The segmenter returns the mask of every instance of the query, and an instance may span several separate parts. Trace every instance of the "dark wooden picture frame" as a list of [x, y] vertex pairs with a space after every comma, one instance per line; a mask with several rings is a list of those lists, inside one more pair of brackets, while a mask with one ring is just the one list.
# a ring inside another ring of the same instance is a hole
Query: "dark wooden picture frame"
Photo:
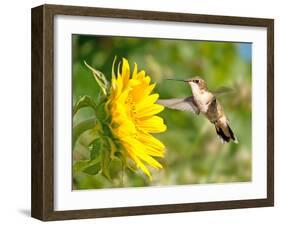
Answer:
[[[43, 5], [32, 9], [32, 122], [32, 188], [31, 213], [32, 217], [45, 221], [52, 220], [76, 219], [119, 216], [149, 214], [171, 213], [178, 212], [212, 210], [257, 207], [274, 206], [274, 19], [250, 18], [188, 14], [160, 12], [113, 9], [68, 6], [52, 5]], [[232, 201], [224, 201], [197, 203], [184, 203], [164, 205], [114, 208], [90, 209], [84, 210], [54, 211], [54, 155], [53, 151], [54, 107], [54, 61], [54, 15], [88, 16], [164, 21], [189, 22], [199, 23], [233, 25], [263, 27], [267, 28], [267, 198], [263, 199], [255, 199]]]

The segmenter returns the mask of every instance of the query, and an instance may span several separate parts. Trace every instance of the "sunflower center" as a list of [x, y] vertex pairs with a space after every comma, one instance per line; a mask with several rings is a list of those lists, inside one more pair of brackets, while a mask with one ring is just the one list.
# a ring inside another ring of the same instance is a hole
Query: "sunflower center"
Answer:
[[136, 102], [133, 98], [131, 94], [129, 94], [127, 100], [126, 98], [125, 104], [126, 104], [128, 108], [127, 107], [128, 111], [128, 114], [133, 122], [134, 122], [134, 126], [136, 131], [133, 135], [133, 136], [136, 140], [138, 136], [138, 132], [142, 132], [142, 131], [138, 126], [139, 119], [138, 119], [137, 115], [136, 106]]
[[136, 114], [137, 116], [136, 107], [136, 102], [133, 100], [132, 95], [129, 94], [127, 100], [126, 99], [125, 103], [128, 107], [128, 111], [131, 118], [134, 122], [137, 122], [138, 120]]

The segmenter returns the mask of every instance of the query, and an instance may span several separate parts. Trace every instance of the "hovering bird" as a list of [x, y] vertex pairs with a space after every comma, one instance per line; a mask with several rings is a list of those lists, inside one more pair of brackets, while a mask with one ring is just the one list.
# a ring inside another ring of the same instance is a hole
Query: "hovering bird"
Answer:
[[184, 80], [176, 79], [167, 79], [170, 80], [181, 81], [187, 83], [191, 88], [193, 96], [182, 98], [166, 99], [158, 100], [158, 104], [160, 104], [168, 108], [173, 109], [185, 111], [190, 111], [198, 115], [201, 113], [215, 126], [216, 132], [220, 138], [222, 143], [227, 142], [233, 141], [234, 143], [238, 143], [237, 139], [229, 125], [230, 124], [224, 112], [223, 108], [216, 98], [216, 94], [224, 92], [223, 90], [214, 93], [208, 90], [206, 82], [202, 78], [198, 77], [193, 78]]

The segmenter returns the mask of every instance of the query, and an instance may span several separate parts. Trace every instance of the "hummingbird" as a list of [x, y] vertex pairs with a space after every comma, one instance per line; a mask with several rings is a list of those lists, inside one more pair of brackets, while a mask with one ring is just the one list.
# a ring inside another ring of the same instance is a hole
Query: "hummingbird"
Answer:
[[174, 109], [184, 111], [190, 111], [198, 115], [201, 113], [215, 126], [216, 132], [220, 139], [222, 143], [233, 141], [235, 143], [239, 143], [234, 133], [230, 127], [230, 123], [224, 111], [222, 106], [217, 99], [216, 94], [223, 93], [223, 90], [215, 92], [209, 91], [206, 82], [200, 77], [196, 76], [196, 77], [184, 80], [178, 79], [167, 79], [172, 80], [184, 82], [188, 84], [191, 88], [192, 96], [187, 97], [183, 98], [163, 99], [158, 100], [157, 103], [171, 109]]

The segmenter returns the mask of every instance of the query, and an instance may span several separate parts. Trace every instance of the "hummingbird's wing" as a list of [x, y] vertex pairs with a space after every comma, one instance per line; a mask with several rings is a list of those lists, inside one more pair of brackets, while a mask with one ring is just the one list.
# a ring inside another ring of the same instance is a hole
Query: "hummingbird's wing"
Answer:
[[221, 87], [220, 87], [217, 89], [212, 91], [213, 94], [217, 96], [220, 95], [234, 92], [234, 89], [229, 87], [223, 86]]
[[181, 110], [182, 111], [190, 111], [194, 113], [199, 114], [200, 113], [199, 109], [196, 104], [194, 100], [193, 96], [189, 96], [191, 97], [182, 98], [166, 99], [158, 100], [157, 103], [171, 109]]

